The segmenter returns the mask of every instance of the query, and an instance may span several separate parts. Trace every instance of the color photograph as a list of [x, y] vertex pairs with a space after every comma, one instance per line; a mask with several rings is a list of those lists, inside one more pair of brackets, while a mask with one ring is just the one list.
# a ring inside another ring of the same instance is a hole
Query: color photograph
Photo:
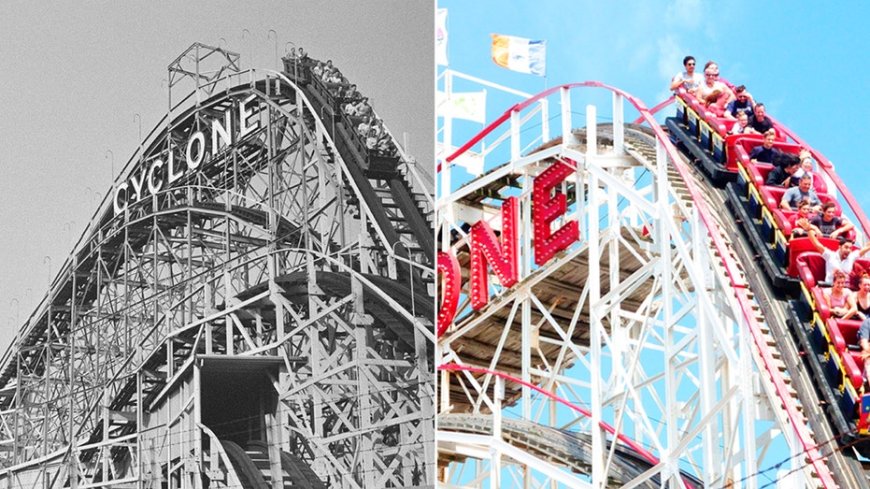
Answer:
[[808, 4], [711, 4], [697, 1], [600, 3], [560, 1], [519, 5], [441, 0], [436, 11], [436, 150], [438, 271], [436, 434], [439, 486], [472, 488], [549, 487], [868, 487], [866, 465], [870, 455], [870, 341], [867, 206], [861, 120], [869, 104], [844, 87], [863, 87], [865, 70], [854, 66], [868, 40], [862, 22], [868, 6], [853, 2], [839, 10]]

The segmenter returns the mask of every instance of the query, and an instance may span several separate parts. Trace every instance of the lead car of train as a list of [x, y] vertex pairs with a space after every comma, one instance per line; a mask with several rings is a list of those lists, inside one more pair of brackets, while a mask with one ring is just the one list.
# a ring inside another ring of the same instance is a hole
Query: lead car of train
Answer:
[[[681, 88], [676, 94], [677, 115], [665, 120], [671, 136], [689, 159], [695, 161], [715, 185], [725, 187], [728, 204], [759, 257], [760, 266], [768, 277], [776, 298], [787, 302], [788, 326], [804, 352], [823, 399], [827, 402], [827, 413], [842, 442], [853, 442], [865, 456], [870, 454], [870, 442], [855, 443], [870, 434], [870, 389], [865, 391], [864, 369], [857, 337], [860, 320], [833, 318], [824, 298], [825, 261], [807, 237], [792, 238], [792, 211], [781, 210], [779, 204], [785, 188], [765, 185], [765, 178], [774, 165], [750, 162], [749, 151], [763, 143], [762, 134], [728, 135], [733, 120], [718, 117], [696, 98]], [[842, 203], [835, 195], [837, 186], [844, 190], [831, 165], [821, 154], [806, 146], [783, 125], [773, 121], [777, 136], [773, 146], [784, 153], [798, 155], [802, 148], [810, 151], [817, 164], [813, 185], [821, 201], [835, 203], [838, 216], [842, 211]], [[835, 239], [819, 238], [825, 247], [836, 251], [839, 245]], [[870, 259], [859, 259], [857, 263], [870, 271]], [[863, 217], [861, 209], [853, 206], [854, 215]], [[829, 178], [820, 178], [822, 170]]]

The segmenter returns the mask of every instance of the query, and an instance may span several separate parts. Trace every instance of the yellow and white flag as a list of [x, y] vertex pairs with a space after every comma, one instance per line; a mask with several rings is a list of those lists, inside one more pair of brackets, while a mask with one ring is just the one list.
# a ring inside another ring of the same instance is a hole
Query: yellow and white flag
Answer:
[[439, 116], [472, 121], [480, 123], [485, 123], [486, 117], [486, 90], [473, 92], [452, 92], [449, 97], [443, 92], [438, 91], [436, 94], [436, 109]]
[[534, 40], [498, 34], [491, 34], [492, 42], [491, 55], [494, 62], [500, 66], [514, 71], [542, 76], [546, 76], [545, 71], [546, 42], [541, 40]]

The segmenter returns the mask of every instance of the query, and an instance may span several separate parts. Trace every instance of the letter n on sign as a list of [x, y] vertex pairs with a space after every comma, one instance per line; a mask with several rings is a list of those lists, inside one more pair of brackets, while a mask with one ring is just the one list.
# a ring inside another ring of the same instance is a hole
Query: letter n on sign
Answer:
[[470, 234], [471, 264], [471, 305], [474, 310], [479, 310], [487, 304], [489, 295], [487, 263], [491, 265], [502, 286], [508, 288], [515, 284], [518, 279], [517, 226], [518, 202], [516, 197], [510, 197], [503, 202], [501, 211], [502, 223], [502, 241], [501, 246], [491, 227], [483, 220], [479, 221], [472, 226]]

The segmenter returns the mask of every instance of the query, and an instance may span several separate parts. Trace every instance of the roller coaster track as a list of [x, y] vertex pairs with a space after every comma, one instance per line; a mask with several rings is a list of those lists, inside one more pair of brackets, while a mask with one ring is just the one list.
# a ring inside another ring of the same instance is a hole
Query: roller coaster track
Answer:
[[[755, 295], [760, 320], [764, 323], [763, 329], [771, 355], [777, 360], [777, 369], [787, 372], [789, 385], [788, 394], [793, 399], [799, 401], [798, 405], [817, 445], [820, 445], [820, 453], [830, 468], [833, 477], [840, 487], [870, 487], [870, 479], [866, 470], [849, 447], [840, 448], [852, 438], [843, 438], [833, 429], [830, 410], [836, 410], [837, 406], [829, 406], [819, 392], [826, 386], [820, 385], [806, 356], [812, 353], [805, 351], [795, 330], [789, 326], [789, 304], [773, 286], [770, 281], [755, 273], [749, 274], [743, 273], [744, 278]], [[735, 216], [728, 219], [719, 219], [719, 226], [727, 236], [740, 237], [730, 242], [735, 257], [742, 263], [758, 263], [758, 253], [743, 229], [736, 221], [740, 218], [725, 190], [712, 185], [696, 166], [691, 166], [693, 178], [718, 216]]]
[[[507, 419], [502, 422], [501, 431], [506, 442], [525, 451], [581, 474], [588, 474], [591, 469], [591, 438], [589, 434], [556, 429], [528, 421]], [[634, 480], [653, 465], [636, 452], [617, 444], [615, 451], [615, 469], [611, 473], [612, 479], [608, 480], [608, 485], [614, 487], [622, 487]], [[438, 418], [439, 429], [451, 432], [478, 435], [489, 435], [493, 429], [491, 419], [461, 414], [446, 414]], [[651, 489], [661, 487], [661, 482], [656, 476], [637, 486]], [[440, 463], [445, 464], [458, 455], [452, 454], [442, 454], [445, 459]], [[698, 479], [688, 478], [687, 483], [700, 487]]]
[[[627, 125], [617, 134], [610, 128], [596, 128], [597, 144], [620, 146], [642, 167], [654, 171], [663, 157], [669, 158], [666, 174], [658, 170], [658, 175], [667, 178], [666, 189], [672, 200], [673, 215], [691, 222], [692, 215], [704, 224], [695, 249], [707, 254], [714, 280], [721, 289], [723, 306], [747, 338], [748, 353], [758, 373], [760, 392], [752, 395], [767, 409], [776, 425], [787, 433], [794, 467], [802, 468], [809, 487], [866, 487], [866, 478], [859, 463], [841, 452], [816, 392], [813, 379], [787, 326], [784, 304], [759, 274], [745, 272], [745, 265], [755, 263], [754, 255], [727, 208], [724, 193], [701, 178], [673, 147], [661, 127], [645, 128]], [[461, 317], [440, 341], [448, 355], [442, 361], [476, 364], [486, 357], [485, 351], [496, 357], [488, 368], [519, 375], [521, 354], [518, 342], [483, 344], [487, 340], [470, 334], [493, 310], [504, 309], [496, 316], [510, 323], [517, 312], [516, 305], [509, 313], [508, 306], [526, 290], [540, 289], [537, 275], [550, 274], [544, 268], [557, 269], [571, 263], [566, 257], [537, 271], [502, 296], [494, 298], [488, 309]], [[466, 375], [460, 382], [462, 390], [451, 381], [448, 403], [445, 390], [447, 378], [441, 378], [441, 404], [439, 429], [453, 430], [452, 411], [469, 413], [479, 432], [491, 436], [492, 430], [482, 427], [492, 415], [481, 408], [492, 409], [492, 399], [498, 396], [486, 375]], [[508, 187], [520, 184], [507, 168], [512, 168], [515, 176], [523, 165], [537, 159], [567, 157], [577, 161], [583, 155], [565, 149], [561, 139], [557, 139], [519, 158], [515, 153], [511, 163], [495, 169], [480, 179], [475, 191], [456, 191], [465, 206], [481, 205], [484, 198], [502, 195]], [[517, 115], [551, 93], [561, 92], [564, 105], [566, 89], [584, 86], [604, 86], [595, 82], [554, 88], [513, 107], [450, 157], [449, 162], [510, 118], [512, 125], [521, 118]], [[506, 385], [503, 397], [506, 406], [519, 406], [529, 396], [517, 386]], [[582, 474], [595, 474], [594, 464], [554, 456], [551, 462], [573, 470], [583, 466]], [[612, 90], [641, 110], [641, 120], [655, 124], [645, 107], [623, 92]], [[531, 382], [545, 389], [548, 384], [544, 373], [525, 374]], [[758, 485], [755, 472], [747, 469], [743, 476], [750, 486]], [[545, 325], [551, 320], [546, 313], [536, 314], [531, 322]], [[573, 132], [572, 144], [584, 144], [586, 131]], [[543, 425], [515, 427], [519, 432], [551, 429]], [[573, 341], [588, 341], [588, 334], [574, 329]], [[460, 399], [473, 394], [482, 399], [465, 405]], [[441, 447], [441, 466], [446, 467], [451, 460]], [[547, 332], [550, 340], [565, 339], [564, 333]], [[702, 479], [717, 487], [726, 480]], [[581, 321], [590, 320], [585, 309], [579, 312]], [[513, 443], [516, 434], [509, 434], [503, 440]], [[591, 267], [591, 262], [578, 261], [573, 263]], [[522, 423], [536, 423], [527, 419], [524, 409]], [[603, 274], [609, 265], [603, 261], [600, 265]], [[564, 192], [573, 196], [570, 184]], [[461, 252], [459, 263], [467, 263]], [[538, 335], [545, 337], [542, 327]], [[765, 467], [754, 466], [759, 472]], [[563, 115], [563, 135], [566, 126]]]
[[[218, 439], [239, 428], [285, 453], [278, 457], [291, 479], [313, 474], [339, 488], [424, 486], [431, 482], [431, 467], [420, 463], [431, 450], [432, 427], [430, 371], [432, 350], [431, 262], [421, 241], [430, 197], [401, 150], [386, 163], [367, 153], [345, 150], [360, 144], [353, 132], [327, 130], [344, 122], [321, 118], [323, 109], [308, 98], [314, 96], [308, 64], [292, 81], [282, 73], [234, 71], [234, 53], [197, 43], [169, 67], [185, 77], [193, 73], [179, 64], [195, 56], [227, 59], [228, 76], [197, 80], [197, 90], [177, 103], [130, 160], [114, 186], [127, 191], [106, 198], [41, 303], [0, 361], [0, 477], [15, 487], [116, 486], [138, 481], [145, 487], [178, 486], [192, 477], [210, 479], [211, 488], [232, 485], [231, 466]], [[190, 141], [213, 129], [214, 119], [229, 128], [225, 147], [213, 146], [221, 135], [202, 136], [198, 164], [190, 166]], [[164, 188], [154, 181], [171, 178], [171, 170], [154, 170], [174, 158], [183, 163], [185, 142], [189, 169]], [[241, 387], [262, 386], [246, 396], [220, 393], [221, 375]], [[377, 175], [364, 173], [373, 160], [385, 165]], [[395, 185], [395, 193], [378, 191], [378, 182]], [[227, 403], [204, 402], [225, 395]]]

